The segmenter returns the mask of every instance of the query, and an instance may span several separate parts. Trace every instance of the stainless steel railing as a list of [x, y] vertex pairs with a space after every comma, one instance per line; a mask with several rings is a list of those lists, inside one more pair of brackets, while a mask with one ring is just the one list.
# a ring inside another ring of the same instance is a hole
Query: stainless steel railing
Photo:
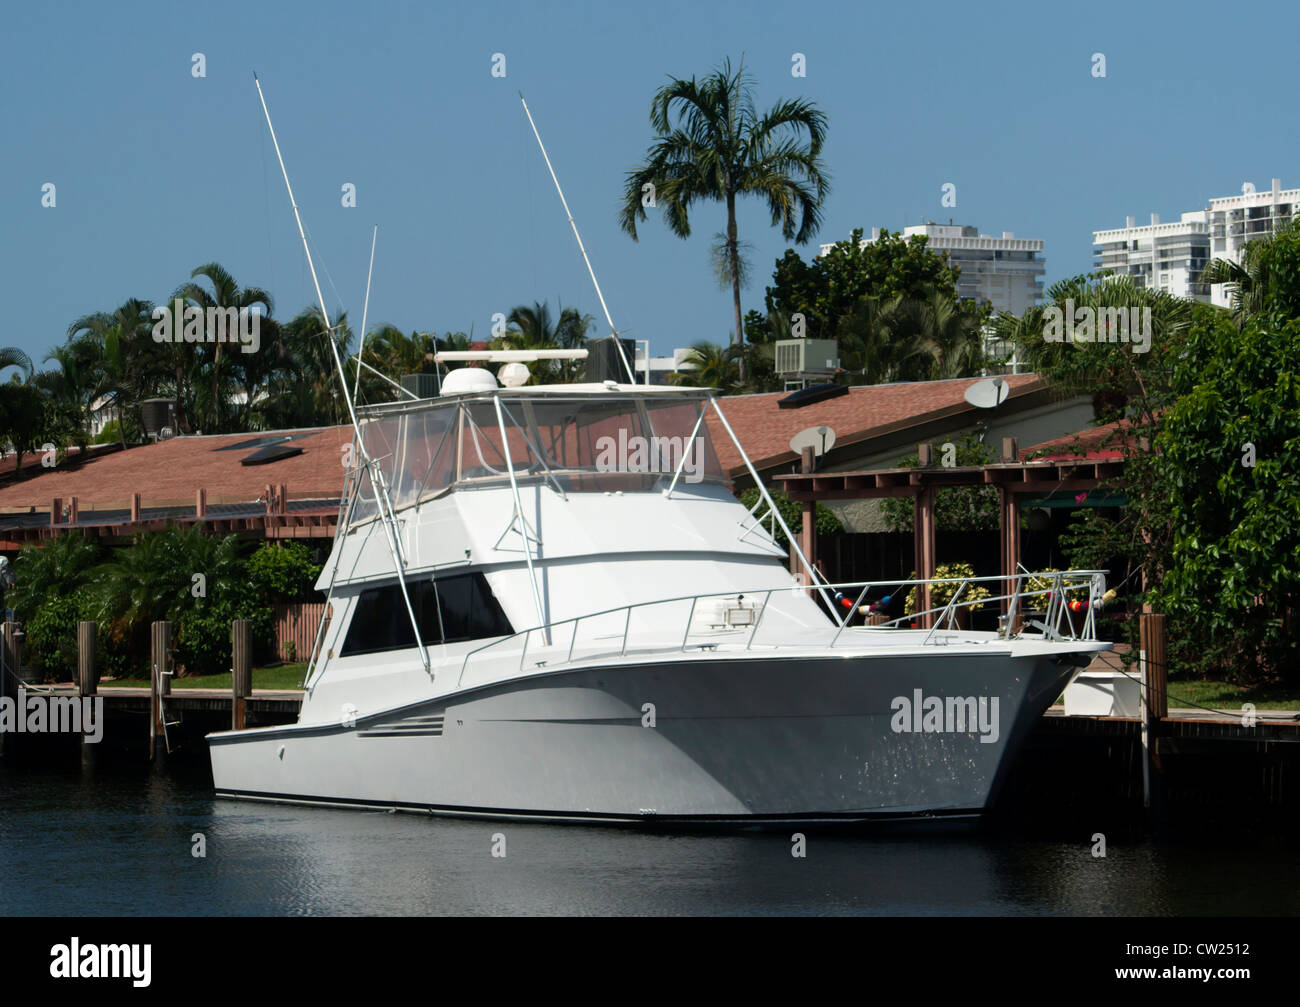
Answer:
[[[722, 621], [706, 624], [718, 637], [748, 628], [742, 650], [751, 651], [774, 594], [790, 592], [820, 595], [828, 591], [835, 592], [836, 604], [849, 597], [846, 591], [858, 592], [844, 613], [833, 614], [835, 629], [827, 648], [834, 648], [847, 629], [891, 631], [907, 623], [937, 615], [921, 643], [925, 645], [944, 645], [952, 639], [943, 633], [958, 632], [956, 613], [1007, 600], [1009, 605], [997, 637], [1010, 640], [1023, 634], [1016, 622], [1024, 599], [1045, 597], [1047, 603], [1041, 621], [1028, 622], [1025, 628], [1036, 628], [1049, 640], [1096, 640], [1095, 613], [1105, 593], [1105, 570], [1074, 570], [1005, 576], [941, 578], [807, 585], [796, 582], [786, 586], [744, 591], [711, 592], [638, 602], [554, 621], [490, 641], [464, 654], [457, 684], [458, 688], [471, 661], [490, 651], [509, 651], [511, 642], [520, 642], [519, 669], [523, 671], [533, 634], [542, 634], [547, 658], [533, 662], [539, 667], [546, 666], [555, 655], [564, 654], [561, 665], [573, 662], [580, 624], [605, 618], [617, 625], [617, 616], [623, 615], [621, 631], [597, 639], [620, 638], [617, 650], [583, 653], [583, 657], [628, 655], [633, 612], [669, 605], [689, 606], [679, 644], [676, 632], [668, 634], [659, 626], [653, 642], [637, 652], [685, 652], [690, 646], [713, 650], [722, 644], [739, 645], [739, 637], [690, 643], [700, 601], [715, 598], [735, 605], [723, 608]], [[868, 626], [852, 626], [873, 588], [890, 590], [891, 596], [906, 587], [957, 585], [950, 599], [944, 604]], [[971, 585], [1014, 580], [1014, 589], [1006, 594], [964, 597]], [[571, 626], [566, 652], [556, 630]], [[1045, 585], [1026, 590], [1032, 580]], [[1072, 613], [1082, 616], [1077, 627]], [[744, 599], [761, 599], [745, 606]], [[1071, 600], [1083, 603], [1071, 607]]]

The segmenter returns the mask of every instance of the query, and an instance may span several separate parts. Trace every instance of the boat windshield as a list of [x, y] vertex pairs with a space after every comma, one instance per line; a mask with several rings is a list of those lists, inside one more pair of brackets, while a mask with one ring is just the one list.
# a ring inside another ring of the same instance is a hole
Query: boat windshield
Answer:
[[[615, 397], [546, 395], [500, 397], [500, 423], [495, 397], [458, 400], [365, 417], [360, 424], [366, 450], [377, 464], [395, 511], [450, 489], [468, 489], [508, 482], [511, 466], [519, 483], [547, 482], [564, 492], [648, 490], [669, 483], [680, 466], [679, 484], [726, 480], [701, 415], [708, 401], [698, 397], [640, 395]], [[363, 472], [353, 520], [365, 519], [379, 511], [369, 473]]]

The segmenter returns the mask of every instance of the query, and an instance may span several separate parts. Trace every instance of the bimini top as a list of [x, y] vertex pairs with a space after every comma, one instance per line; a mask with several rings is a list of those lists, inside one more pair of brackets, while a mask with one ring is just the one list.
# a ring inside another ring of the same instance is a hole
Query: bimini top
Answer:
[[[684, 476], [691, 482], [728, 482], [703, 420], [714, 390], [610, 383], [503, 388], [371, 407], [359, 412], [359, 428], [365, 451], [377, 467], [395, 511], [450, 491], [486, 488], [513, 482], [547, 484], [562, 495], [571, 492], [650, 490]], [[350, 521], [362, 520], [378, 512], [369, 469], [354, 473], [360, 480]]]

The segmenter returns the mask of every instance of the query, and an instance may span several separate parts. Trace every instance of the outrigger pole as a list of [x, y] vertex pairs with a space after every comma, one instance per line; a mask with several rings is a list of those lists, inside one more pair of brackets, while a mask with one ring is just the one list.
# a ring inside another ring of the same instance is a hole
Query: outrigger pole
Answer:
[[530, 111], [521, 92], [521, 102], [559, 196], [592, 281], [620, 358], [632, 384], [636, 385], [636, 374], [626, 358], [621, 341], [600, 288], [574, 219]]
[[364, 349], [364, 342], [366, 334], [366, 324], [373, 269], [375, 248], [377, 240], [377, 225], [375, 225], [372, 232], [372, 245], [370, 256], [360, 335], [357, 357], [357, 369], [353, 393], [353, 401], [356, 401], [359, 393], [359, 384], [361, 369], [361, 355]]
[[333, 329], [314, 265], [298, 208], [257, 74], [254, 79], [284, 180], [306, 256], [326, 329], [326, 333], [353, 428], [355, 441], [363, 464], [370, 475], [372, 489], [395, 565], [400, 588], [414, 632], [414, 637], [425, 671], [432, 674], [430, 661], [410, 599], [405, 580], [405, 563], [400, 541], [396, 533], [396, 521], [382, 471], [366, 449], [357, 418], [352, 398], [349, 394], [345, 373], [334, 337]]

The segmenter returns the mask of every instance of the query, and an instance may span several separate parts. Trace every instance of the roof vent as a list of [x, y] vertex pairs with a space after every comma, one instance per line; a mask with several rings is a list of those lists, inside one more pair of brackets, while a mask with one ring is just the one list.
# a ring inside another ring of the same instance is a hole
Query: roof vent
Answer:
[[849, 394], [849, 386], [832, 383], [827, 383], [807, 387], [786, 396], [778, 401], [778, 408], [783, 409], [794, 409], [840, 396]]
[[284, 442], [264, 446], [241, 459], [240, 464], [244, 466], [252, 466], [270, 463], [303, 454], [303, 448]]

